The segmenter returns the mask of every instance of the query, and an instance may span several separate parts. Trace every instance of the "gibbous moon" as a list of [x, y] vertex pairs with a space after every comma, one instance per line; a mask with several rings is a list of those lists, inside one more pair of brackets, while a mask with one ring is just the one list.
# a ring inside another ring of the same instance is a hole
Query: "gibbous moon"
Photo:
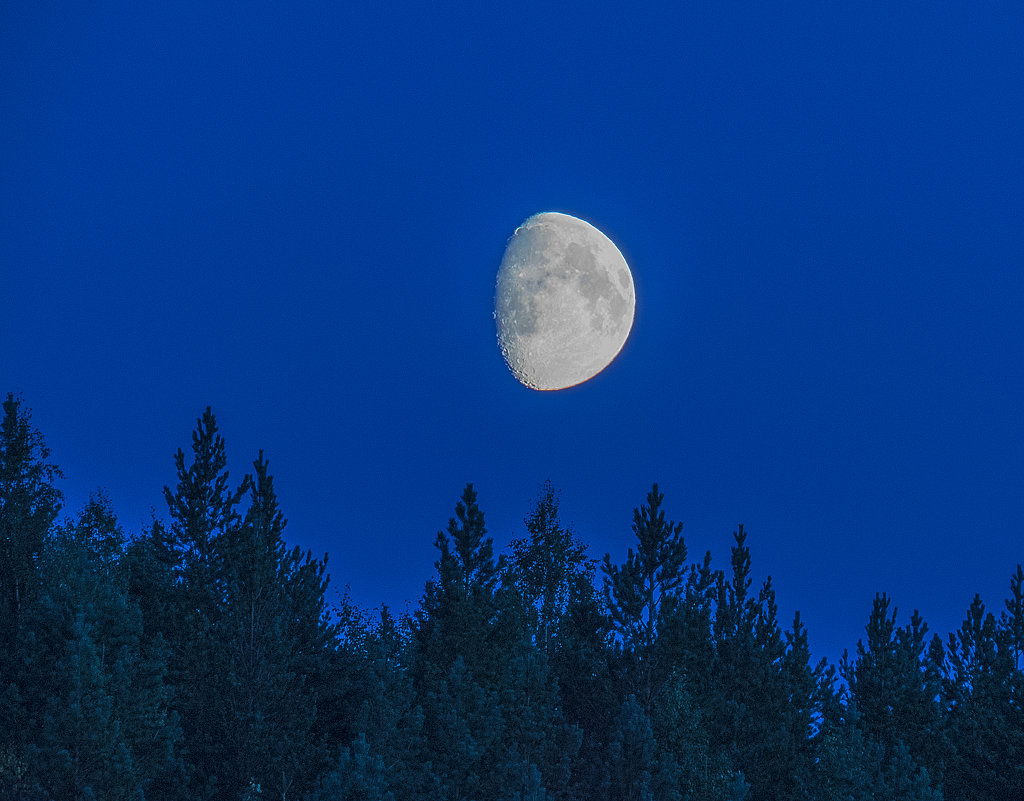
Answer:
[[508, 242], [497, 276], [495, 311], [498, 343], [505, 361], [517, 380], [535, 390], [556, 390], [573, 386], [594, 377], [616, 357], [627, 339], [634, 317], [635, 297], [632, 277], [623, 255], [601, 231], [583, 220], [562, 213], [546, 212], [532, 216], [518, 228]]

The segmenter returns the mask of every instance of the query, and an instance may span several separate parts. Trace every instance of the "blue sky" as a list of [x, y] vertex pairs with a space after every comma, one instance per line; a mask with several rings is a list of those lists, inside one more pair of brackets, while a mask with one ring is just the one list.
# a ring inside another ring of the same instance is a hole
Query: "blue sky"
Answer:
[[[700, 4], [517, 4], [171, 3], [39, 3], [0, 10], [0, 390], [21, 392], [65, 473], [69, 512], [104, 486], [129, 531], [140, 531], [174, 477], [172, 457], [208, 403], [217, 414], [238, 479], [262, 447], [274, 472], [291, 542], [329, 554], [332, 579], [363, 606], [415, 604], [433, 571], [434, 543], [465, 483], [473, 481], [497, 546], [523, 534], [522, 519], [545, 478], [562, 490], [562, 514], [597, 557], [625, 558], [633, 510], [656, 480], [696, 559], [708, 548], [723, 567], [737, 522], [748, 529], [756, 578], [773, 575], [784, 624], [800, 608], [816, 652], [834, 659], [861, 636], [875, 591], [889, 592], [905, 618], [915, 606], [937, 632], [957, 626], [975, 591], [999, 608], [1021, 550], [1024, 509], [1024, 103], [1024, 15], [1017, 4]], [[537, 393], [518, 385], [500, 358], [492, 320], [494, 281], [506, 240], [528, 215], [551, 209], [593, 222], [619, 246], [634, 272], [638, 314], [621, 356], [593, 381], [558, 393]]]

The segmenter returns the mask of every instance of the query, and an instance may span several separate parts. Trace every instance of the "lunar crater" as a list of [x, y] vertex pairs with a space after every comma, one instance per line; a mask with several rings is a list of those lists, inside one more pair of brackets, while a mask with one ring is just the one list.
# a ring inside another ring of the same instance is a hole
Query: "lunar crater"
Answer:
[[564, 214], [550, 212], [532, 216], [517, 229], [509, 241], [498, 274], [495, 299], [495, 317], [500, 351], [513, 374], [521, 383], [535, 389], [560, 389], [583, 382], [604, 369], [619, 353], [632, 327], [635, 300], [632, 278], [624, 258], [612, 242], [589, 223]]

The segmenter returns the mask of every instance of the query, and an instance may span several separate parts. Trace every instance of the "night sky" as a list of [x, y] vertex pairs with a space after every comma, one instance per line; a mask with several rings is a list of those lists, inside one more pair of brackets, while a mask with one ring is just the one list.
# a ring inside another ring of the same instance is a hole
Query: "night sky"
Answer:
[[[1019, 4], [658, 4], [644, 12], [620, 3], [5, 3], [0, 17], [0, 393], [20, 392], [65, 474], [66, 512], [77, 513], [93, 490], [104, 487], [129, 534], [141, 531], [175, 479], [173, 459], [209, 403], [225, 437], [233, 476], [240, 480], [261, 447], [269, 458], [291, 543], [330, 555], [331, 581], [364, 607], [414, 608], [434, 568], [434, 538], [471, 480], [498, 548], [524, 533], [523, 520], [545, 478], [561, 489], [562, 518], [597, 556], [622, 561], [632, 541], [632, 512], [657, 480], [696, 560], [708, 549], [724, 568], [737, 522], [748, 530], [756, 581], [773, 576], [784, 627], [800, 608], [816, 654], [834, 659], [862, 635], [874, 593], [888, 591], [905, 622], [914, 607], [942, 634], [958, 626], [974, 592], [1000, 610], [1016, 563], [1024, 560], [1024, 15]], [[551, 209], [592, 222], [617, 244], [632, 267], [638, 302], [633, 332], [616, 361], [595, 379], [563, 392], [533, 392], [515, 381], [498, 352], [492, 315], [495, 278], [507, 239], [527, 216]]]

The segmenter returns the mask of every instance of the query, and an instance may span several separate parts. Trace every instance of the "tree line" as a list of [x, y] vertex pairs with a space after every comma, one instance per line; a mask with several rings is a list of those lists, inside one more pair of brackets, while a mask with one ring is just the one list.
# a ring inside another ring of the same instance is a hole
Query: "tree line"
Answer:
[[225, 444], [209, 408], [198, 419], [189, 451], [174, 454], [177, 483], [164, 489], [168, 515], [134, 537], [126, 537], [106, 496], [97, 492], [74, 518], [61, 520], [60, 473], [21, 399], [8, 394], [0, 427], [0, 801], [253, 801], [257, 799], [399, 801], [1001, 801], [1024, 798], [1024, 672], [1024, 573], [1018, 564], [998, 615], [976, 597], [958, 630], [941, 639], [916, 612], [902, 626], [888, 596], [876, 595], [862, 641], [836, 665], [811, 661], [808, 634], [799, 614], [783, 629], [770, 579], [754, 587], [746, 531], [737, 528], [727, 569], [713, 568], [710, 552], [693, 561], [656, 483], [633, 514], [633, 543], [622, 561], [588, 559], [585, 545], [560, 520], [558, 492], [546, 482], [524, 520], [524, 536], [497, 555], [473, 486], [465, 486], [445, 530], [436, 533], [437, 568], [414, 612], [396, 616], [386, 606], [371, 615], [344, 599], [336, 609], [327, 605], [327, 560], [284, 543], [285, 522], [263, 452], [237, 485], [229, 480]]

